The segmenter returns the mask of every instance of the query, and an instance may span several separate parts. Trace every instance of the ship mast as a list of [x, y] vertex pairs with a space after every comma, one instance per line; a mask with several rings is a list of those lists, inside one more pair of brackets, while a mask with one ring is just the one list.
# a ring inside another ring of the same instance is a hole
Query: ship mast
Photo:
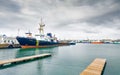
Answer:
[[42, 17], [41, 19], [41, 23], [39, 23], [40, 28], [39, 29], [39, 33], [43, 35], [44, 35], [44, 27], [45, 25], [42, 21]]

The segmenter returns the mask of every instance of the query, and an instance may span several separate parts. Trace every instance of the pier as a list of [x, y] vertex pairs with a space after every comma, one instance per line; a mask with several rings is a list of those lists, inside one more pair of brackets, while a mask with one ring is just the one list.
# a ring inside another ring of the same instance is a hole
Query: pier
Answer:
[[51, 56], [51, 54], [47, 53], [46, 54], [42, 54], [30, 56], [19, 58], [12, 59], [6, 60], [4, 60], [0, 61], [0, 66], [3, 66], [7, 64], [11, 64], [14, 63], [12, 64], [19, 62], [24, 62], [30, 60], [41, 58]]
[[79, 75], [101, 75], [103, 71], [106, 61], [106, 59], [96, 58], [84, 71]]

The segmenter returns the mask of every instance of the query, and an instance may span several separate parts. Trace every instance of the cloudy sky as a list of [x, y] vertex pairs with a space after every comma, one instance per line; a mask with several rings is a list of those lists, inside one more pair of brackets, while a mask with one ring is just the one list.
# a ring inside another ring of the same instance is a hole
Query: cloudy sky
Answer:
[[101, 39], [101, 38], [105, 39], [107, 38], [116, 39], [120, 38], [120, 0], [0, 0], [0, 35], [5, 34], [9, 36], [17, 36], [18, 32], [18, 28], [19, 30], [20, 28], [19, 35], [23, 36], [25, 32], [28, 32], [29, 30], [35, 34], [39, 33], [38, 32], [39, 23], [42, 16], [43, 19], [43, 22], [46, 24], [45, 29], [45, 33], [50, 32], [51, 32], [56, 35], [59, 39], [88, 39], [86, 38], [93, 39]]

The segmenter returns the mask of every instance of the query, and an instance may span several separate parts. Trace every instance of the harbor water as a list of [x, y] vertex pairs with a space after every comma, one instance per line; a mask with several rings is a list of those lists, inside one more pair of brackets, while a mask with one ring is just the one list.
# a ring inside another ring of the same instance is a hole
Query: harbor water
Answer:
[[23, 49], [19, 48], [9, 49], [0, 49], [0, 60], [5, 60], [17, 58], [34, 55], [46, 53], [51, 53], [52, 55], [53, 56], [42, 59], [34, 60], [35, 61], [30, 61], [23, 63], [15, 64], [3, 67], [0, 68], [0, 75], [79, 75], [92, 61], [96, 58], [103, 58], [107, 59], [107, 62], [104, 71], [103, 75], [120, 75], [120, 69], [119, 71], [120, 65], [119, 66], [120, 60], [120, 44], [85, 44], [76, 44], [78, 45], [64, 46], [57, 47], [45, 48]]

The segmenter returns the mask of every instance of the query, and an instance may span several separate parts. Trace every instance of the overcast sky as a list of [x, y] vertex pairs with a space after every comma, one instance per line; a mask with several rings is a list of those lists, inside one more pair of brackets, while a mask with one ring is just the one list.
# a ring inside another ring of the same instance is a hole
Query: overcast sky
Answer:
[[20, 28], [19, 35], [23, 36], [25, 32], [28, 32], [29, 30], [34, 33], [32, 34], [37, 34], [38, 32], [39, 23], [41, 18], [42, 17], [45, 24], [45, 33], [50, 32], [51, 32], [56, 35], [59, 39], [88, 39], [86, 38], [93, 39], [104, 39], [108, 38], [112, 39], [116, 39], [120, 38], [120, 0], [0, 0], [0, 35], [5, 34], [9, 36], [17, 36], [18, 32], [18, 28], [19, 30]]

